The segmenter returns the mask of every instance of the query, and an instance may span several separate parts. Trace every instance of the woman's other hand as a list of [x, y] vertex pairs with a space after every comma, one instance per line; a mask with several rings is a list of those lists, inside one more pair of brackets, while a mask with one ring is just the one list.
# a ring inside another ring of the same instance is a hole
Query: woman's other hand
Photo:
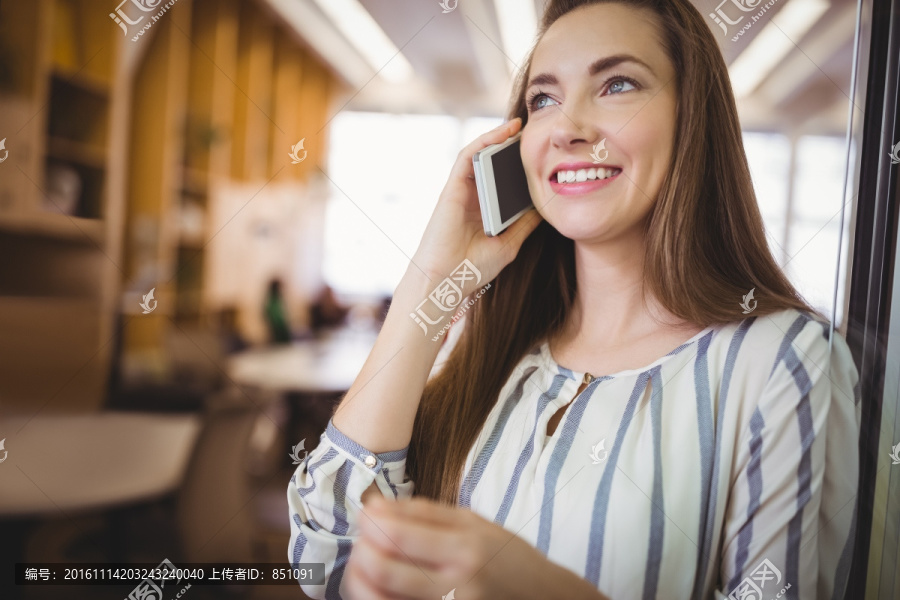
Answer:
[[370, 600], [398, 598], [480, 600], [501, 598], [540, 599], [559, 597], [588, 600], [607, 600], [589, 582], [549, 560], [531, 545], [511, 532], [467, 509], [446, 506], [421, 498], [394, 501], [374, 496], [365, 503], [359, 523], [361, 533], [354, 543], [344, 576], [344, 582], [349, 598]]

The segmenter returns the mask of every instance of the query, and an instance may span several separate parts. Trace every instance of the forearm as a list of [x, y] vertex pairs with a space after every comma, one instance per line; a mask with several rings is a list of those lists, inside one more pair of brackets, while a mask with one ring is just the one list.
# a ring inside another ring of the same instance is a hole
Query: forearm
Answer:
[[538, 598], [548, 598], [559, 597], [560, 590], [565, 590], [565, 597], [569, 600], [610, 600], [610, 598], [604, 595], [589, 582], [578, 575], [562, 566], [548, 561], [550, 565], [548, 576], [541, 577], [541, 585], [536, 587], [541, 591], [533, 597]]
[[434, 364], [441, 344], [432, 340], [434, 332], [424, 336], [421, 329], [409, 315], [422, 300], [426, 298], [435, 286], [416, 266], [411, 264], [396, 290], [383, 326], [372, 350], [357, 378], [338, 406], [333, 416], [333, 425], [349, 437], [375, 453], [401, 449], [409, 444], [416, 412], [429, 374]]

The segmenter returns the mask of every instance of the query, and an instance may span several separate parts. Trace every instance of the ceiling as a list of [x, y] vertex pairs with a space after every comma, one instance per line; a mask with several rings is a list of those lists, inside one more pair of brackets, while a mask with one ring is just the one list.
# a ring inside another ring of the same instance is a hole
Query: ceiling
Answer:
[[[344, 109], [412, 113], [446, 113], [461, 116], [504, 116], [518, 57], [510, 58], [504, 49], [495, 3], [502, 0], [458, 0], [454, 9], [444, 14], [439, 0], [358, 0], [414, 69], [414, 78], [402, 83], [387, 81], [314, 0], [264, 0], [348, 85]], [[737, 98], [743, 129], [843, 134], [846, 128], [856, 19], [856, 3], [851, 0], [777, 0], [775, 5], [736, 41], [731, 38], [765, 2], [757, 0], [692, 0], [715, 34], [730, 70], [740, 55], [747, 52], [741, 73], [768, 58], [764, 55], [780, 41], [787, 52], [771, 68], [761, 70], [759, 83]], [[821, 15], [814, 19], [806, 31], [795, 32], [804, 10], [817, 2], [822, 2]], [[710, 15], [718, 9], [734, 20], [745, 15], [740, 24], [728, 26], [727, 36]], [[533, 2], [539, 18], [546, 0], [515, 0], [522, 3]], [[761, 55], [748, 50], [757, 36], [762, 36], [757, 46], [763, 45]], [[752, 12], [742, 13], [736, 4], [756, 5]], [[732, 69], [733, 84], [746, 78]], [[445, 0], [450, 7], [454, 0]]]

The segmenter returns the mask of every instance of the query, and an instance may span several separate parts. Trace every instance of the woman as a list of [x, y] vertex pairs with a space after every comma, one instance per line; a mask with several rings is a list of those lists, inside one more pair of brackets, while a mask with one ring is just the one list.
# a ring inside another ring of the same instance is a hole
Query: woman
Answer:
[[[298, 468], [287, 490], [293, 529], [288, 554], [291, 563], [325, 562], [327, 584], [302, 586], [314, 598], [720, 598], [727, 597], [840, 598], [843, 594], [852, 551], [857, 477], [858, 375], [845, 341], [795, 292], [769, 253], [743, 150], [727, 69], [709, 27], [687, 0], [551, 1], [542, 20], [540, 37], [518, 81], [510, 121], [461, 150], [415, 256], [397, 291], [377, 342], [358, 379], [338, 407], [307, 464]], [[520, 131], [522, 157], [536, 209], [495, 239], [483, 236], [471, 163], [473, 153]], [[462, 287], [463, 297], [492, 281], [492, 286], [466, 313], [461, 333], [442, 367], [428, 380], [439, 349], [409, 315], [466, 259], [478, 270]]]

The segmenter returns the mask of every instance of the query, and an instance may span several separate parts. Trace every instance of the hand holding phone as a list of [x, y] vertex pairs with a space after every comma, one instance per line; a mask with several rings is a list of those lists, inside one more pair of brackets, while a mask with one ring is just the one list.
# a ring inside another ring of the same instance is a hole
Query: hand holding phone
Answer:
[[[478, 137], [461, 150], [453, 166], [412, 260], [411, 278], [422, 279], [423, 273], [432, 286], [447, 277], [465, 258], [478, 268], [484, 281], [492, 281], [500, 271], [513, 260], [522, 244], [542, 220], [536, 211], [531, 219], [527, 214], [516, 222], [501, 237], [485, 235], [482, 211], [478, 208], [479, 200], [473, 165], [474, 154], [493, 145], [499, 145], [516, 135], [521, 127], [521, 120], [516, 118]], [[473, 282], [471, 289], [463, 288], [463, 296], [478, 288]]]
[[533, 206], [520, 153], [521, 131], [503, 142], [486, 147], [473, 155], [473, 164], [477, 189], [485, 235], [496, 236], [510, 226]]

